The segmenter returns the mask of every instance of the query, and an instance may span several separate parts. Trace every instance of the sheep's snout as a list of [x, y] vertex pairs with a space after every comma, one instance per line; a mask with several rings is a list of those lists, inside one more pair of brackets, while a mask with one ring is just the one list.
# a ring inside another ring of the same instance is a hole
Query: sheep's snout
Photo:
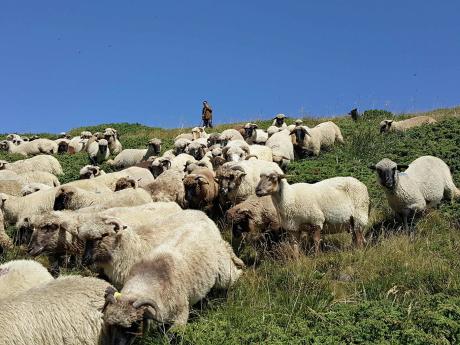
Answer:
[[94, 241], [87, 241], [86, 243], [84, 252], [82, 260], [82, 264], [86, 266], [92, 265], [94, 262], [93, 255], [94, 245]]

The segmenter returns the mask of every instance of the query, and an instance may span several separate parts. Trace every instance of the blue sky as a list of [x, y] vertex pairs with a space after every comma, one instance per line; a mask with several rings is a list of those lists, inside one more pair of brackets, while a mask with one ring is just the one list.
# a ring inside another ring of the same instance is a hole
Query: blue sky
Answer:
[[214, 109], [216, 123], [270, 117], [280, 111], [292, 116], [342, 114], [356, 106], [361, 109], [382, 108], [398, 112], [421, 110], [460, 104], [460, 2], [452, 0], [440, 1], [333, 1], [203, 1], [199, 0], [189, 1], [37, 1], [3, 0], [0, 4], [0, 115], [3, 120], [0, 132], [48, 131], [59, 132], [73, 127], [106, 122], [138, 122], [154, 126], [173, 127], [199, 124], [202, 99], [207, 99]]

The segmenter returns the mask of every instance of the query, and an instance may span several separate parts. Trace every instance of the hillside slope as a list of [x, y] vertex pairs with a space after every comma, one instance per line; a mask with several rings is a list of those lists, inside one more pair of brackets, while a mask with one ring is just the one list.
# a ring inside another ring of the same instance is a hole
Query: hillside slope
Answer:
[[[445, 203], [438, 209], [429, 211], [416, 223], [417, 233], [413, 241], [399, 231], [400, 224], [394, 221], [383, 193], [368, 166], [386, 157], [401, 163], [408, 163], [422, 155], [434, 155], [443, 159], [451, 168], [456, 184], [460, 187], [460, 128], [459, 107], [428, 112], [439, 119], [439, 124], [411, 130], [404, 134], [379, 135], [378, 122], [390, 115], [380, 111], [369, 112], [356, 124], [348, 118], [334, 118], [334, 122], [340, 126], [346, 143], [314, 158], [293, 162], [289, 168], [290, 182], [314, 182], [335, 176], [354, 176], [366, 184], [371, 196], [371, 225], [367, 232], [368, 244], [364, 250], [352, 249], [348, 234], [325, 237], [326, 251], [317, 257], [306, 256], [296, 261], [289, 259], [288, 251], [279, 250], [275, 258], [254, 258], [258, 254], [233, 242], [235, 248], [246, 261], [258, 263], [249, 267], [239, 283], [225, 295], [215, 293], [200, 305], [194, 307], [189, 325], [183, 329], [175, 331], [176, 337], [154, 334], [136, 342], [143, 345], [174, 343], [183, 344], [339, 344], [347, 343], [424, 344], [460, 344], [460, 202]], [[110, 126], [119, 130], [124, 148], [143, 147], [149, 138], [162, 138], [165, 144], [163, 150], [168, 149], [179, 130], [165, 130], [130, 124], [110, 124], [84, 128], [94, 131]], [[78, 169], [88, 162], [85, 154], [57, 156], [65, 170], [61, 183], [78, 178]], [[17, 250], [1, 261], [25, 255]], [[325, 120], [304, 120], [309, 126]], [[228, 239], [232, 240], [223, 222], [219, 221]], [[0, 159], [20, 158], [0, 154]], [[259, 122], [260, 126], [266, 128], [269, 122]], [[231, 125], [216, 127], [219, 131]], [[72, 133], [78, 133], [82, 129], [74, 129]]]

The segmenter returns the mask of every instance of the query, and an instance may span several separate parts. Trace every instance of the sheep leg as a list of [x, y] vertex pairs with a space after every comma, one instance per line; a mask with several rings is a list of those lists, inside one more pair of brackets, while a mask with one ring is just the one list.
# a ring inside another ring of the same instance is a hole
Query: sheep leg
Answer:
[[363, 234], [363, 232], [360, 226], [356, 224], [356, 223], [353, 217], [352, 217], [350, 221], [352, 234], [352, 239], [354, 246], [358, 248], [362, 248], [364, 244], [365, 240]]
[[313, 225], [311, 226], [312, 230], [312, 236], [314, 243], [315, 255], [318, 255], [321, 251], [321, 240], [322, 242], [321, 235], [321, 226], [317, 225]]

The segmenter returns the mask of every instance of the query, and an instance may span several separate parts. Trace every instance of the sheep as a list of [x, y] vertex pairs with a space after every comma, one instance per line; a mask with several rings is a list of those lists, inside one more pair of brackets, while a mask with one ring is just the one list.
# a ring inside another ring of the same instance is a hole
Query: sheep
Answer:
[[208, 142], [208, 148], [210, 148], [214, 146], [217, 147], [221, 147], [222, 145], [222, 138], [220, 133], [211, 133], [208, 138], [207, 140]]
[[202, 138], [206, 139], [210, 136], [206, 133], [205, 128], [206, 127], [194, 127], [191, 131], [191, 132], [193, 136], [193, 140], [198, 140], [196, 139]]
[[152, 163], [151, 161], [150, 165], [149, 169], [155, 179], [156, 178], [162, 174], [166, 170], [170, 169], [172, 159], [168, 158], [160, 157], [161, 158], [156, 158]]
[[54, 141], [47, 139], [38, 139], [32, 142], [24, 142], [19, 145], [16, 145], [9, 141], [5, 140], [0, 142], [0, 150], [6, 151], [13, 154], [19, 154], [24, 156], [44, 154], [53, 154], [57, 153], [58, 149], [57, 145]]
[[152, 200], [148, 192], [142, 189], [127, 189], [112, 193], [95, 193], [84, 190], [77, 187], [64, 185], [60, 187], [56, 193], [53, 209], [56, 210], [65, 210], [63, 209], [75, 210], [93, 205], [95, 205], [106, 208], [125, 206], [135, 206], [151, 202]]
[[139, 163], [143, 161], [147, 161], [150, 157], [159, 155], [161, 148], [161, 139], [151, 139], [147, 145], [147, 149], [125, 149], [116, 156], [113, 160], [109, 160], [107, 163], [112, 166], [118, 169], [123, 168], [134, 166]]
[[125, 220], [123, 214], [111, 216], [107, 215], [101, 216], [96, 225], [89, 223], [80, 225], [78, 237], [86, 243], [83, 261], [84, 265], [93, 265], [97, 268], [101, 268], [104, 273], [112, 284], [117, 287], [123, 286], [129, 273], [130, 268], [143, 256], [153, 248], [162, 244], [169, 238], [178, 232], [179, 228], [185, 224], [214, 224], [203, 212], [194, 210], [182, 210], [176, 211], [168, 206], [173, 203], [157, 203], [162, 205], [156, 212], [155, 216], [148, 214], [138, 216], [142, 220], [136, 224]]
[[90, 277], [68, 276], [51, 281], [46, 284], [28, 290], [10, 299], [3, 299], [0, 303], [0, 343], [12, 345], [60, 345], [65, 344], [80, 345], [101, 344], [104, 337], [103, 321], [101, 311], [105, 304], [104, 295], [105, 291], [110, 285], [102, 280]]
[[214, 202], [218, 196], [219, 185], [215, 180], [215, 174], [211, 169], [199, 167], [195, 169], [188, 175], [183, 180], [185, 191], [185, 199], [189, 208], [200, 209], [206, 212], [212, 212], [215, 205]]
[[112, 128], [106, 128], [104, 131], [103, 136], [108, 142], [108, 147], [111, 153], [115, 155], [119, 154], [123, 149], [122, 145], [119, 140], [119, 138], [118, 131]]
[[250, 147], [247, 143], [247, 142], [239, 140], [235, 140], [228, 143], [222, 150], [222, 154], [223, 158], [227, 161], [232, 161], [236, 162], [241, 160], [245, 160], [246, 156], [250, 154]]
[[100, 167], [91, 165], [87, 165], [80, 169], [79, 174], [79, 178], [82, 179], [91, 179], [106, 174]]
[[102, 163], [108, 159], [110, 155], [110, 151], [108, 147], [108, 141], [105, 139], [100, 139], [102, 140], [95, 141], [88, 143], [87, 148], [88, 155], [92, 165], [96, 165]]
[[[386, 158], [377, 163], [377, 164], [369, 167], [376, 172], [379, 183], [384, 189], [389, 205], [396, 214], [402, 217], [406, 231], [409, 231], [408, 218], [423, 210], [428, 207], [434, 207], [438, 205], [443, 198], [452, 200], [456, 198], [460, 197], [460, 191], [455, 185], [448, 166], [444, 161], [436, 157], [430, 156], [423, 156], [418, 158], [408, 165], [398, 164]], [[408, 168], [403, 172], [399, 171], [404, 168]]]
[[273, 162], [276, 162], [282, 169], [286, 169], [289, 162], [294, 159], [294, 150], [289, 131], [286, 129], [272, 135], [266, 142], [266, 146], [270, 148], [272, 151]]
[[116, 290], [109, 289], [106, 297], [108, 304], [104, 314], [104, 320], [108, 328], [108, 338], [114, 343], [115, 339], [124, 341], [128, 343], [133, 341], [136, 335], [149, 330], [140, 327], [143, 320], [150, 320], [161, 325], [168, 324], [173, 326], [185, 325], [188, 320], [190, 307], [204, 298], [213, 287], [220, 289], [227, 289], [235, 283], [242, 273], [243, 263], [237, 258], [228, 244], [221, 237], [215, 224], [199, 223], [195, 224], [191, 223], [181, 226], [181, 232], [168, 240], [165, 244], [154, 249], [131, 268], [129, 276], [120, 293], [115, 295]]
[[257, 160], [250, 160], [236, 163], [232, 162], [226, 163], [219, 168], [216, 175], [219, 182], [219, 191], [222, 205], [223, 204], [224, 207], [227, 201], [233, 204], [237, 204], [247, 199], [251, 195], [255, 194], [256, 187], [260, 180], [260, 175], [263, 170], [270, 168], [282, 174], [282, 171], [276, 163]]
[[201, 160], [205, 155], [207, 151], [207, 145], [202, 143], [198, 141], [193, 141], [186, 147], [185, 152], [185, 153], [190, 155], [197, 160]]
[[10, 249], [13, 245], [13, 244], [10, 238], [6, 232], [5, 229], [4, 219], [3, 216], [3, 212], [0, 212], [0, 253], [3, 253], [6, 249]]
[[38, 183], [32, 183], [25, 185], [21, 190], [21, 195], [24, 196], [37, 192], [41, 190], [46, 190], [51, 189], [53, 188], [49, 186], [44, 184]]
[[34, 288], [47, 283], [53, 280], [53, 278], [46, 268], [36, 261], [30, 260], [13, 260], [0, 265], [0, 301], [3, 299], [9, 299], [26, 291], [32, 288]]
[[251, 157], [256, 157], [257, 159], [266, 161], [271, 162], [273, 161], [273, 153], [270, 147], [261, 145], [254, 144], [249, 146], [250, 151], [249, 155], [244, 158], [247, 159]]
[[180, 154], [172, 159], [163, 157], [158, 158], [154, 160], [151, 164], [149, 169], [153, 176], [156, 178], [162, 174], [169, 169], [184, 173], [188, 164], [196, 162], [195, 158], [188, 154], [184, 153]]
[[265, 144], [268, 139], [268, 133], [267, 133], [261, 129], [258, 129], [258, 124], [248, 123], [244, 126], [244, 135], [245, 141], [249, 144]]
[[315, 253], [320, 253], [321, 233], [334, 233], [349, 230], [352, 234], [354, 244], [360, 248], [364, 243], [363, 230], [368, 223], [369, 199], [367, 187], [360, 181], [352, 177], [335, 177], [312, 184], [305, 183], [289, 184], [284, 175], [272, 169], [267, 169], [261, 173], [259, 183], [256, 189], [256, 195], [259, 197], [271, 195], [273, 203], [280, 216], [282, 228], [292, 235], [302, 246], [308, 235], [312, 236], [314, 243]]
[[12, 142], [16, 145], [18, 145], [23, 141], [20, 135], [16, 134], [8, 134], [6, 138], [7, 141], [11, 141]]
[[286, 127], [287, 129], [287, 125], [285, 121], [285, 120], [287, 117], [283, 114], [278, 114], [274, 117], [273, 121], [272, 126], [274, 126], [285, 129]]
[[40, 171], [44, 171], [56, 175], [63, 175], [63, 170], [58, 160], [54, 157], [46, 155], [37, 155], [37, 156], [22, 160], [10, 163], [2, 160], [0, 162], [0, 170], [10, 170], [15, 172], [19, 174], [27, 172]]
[[172, 169], [166, 171], [159, 175], [156, 179], [148, 185], [143, 188], [151, 194], [152, 200], [158, 202], [158, 201], [169, 202], [167, 201], [177, 202], [180, 206], [184, 206], [185, 198], [185, 190], [183, 182], [184, 174], [183, 172]]
[[28, 241], [28, 251], [29, 255], [36, 256], [44, 252], [49, 253], [53, 273], [58, 274], [60, 265], [62, 267], [62, 259], [69, 255], [78, 257], [84, 255], [84, 245], [86, 240], [92, 236], [98, 236], [105, 228], [104, 219], [117, 217], [130, 226], [136, 227], [144, 225], [155, 219], [177, 212], [182, 209], [175, 203], [149, 203], [144, 205], [125, 207], [116, 207], [101, 211], [92, 207], [88, 208], [89, 210], [82, 209], [77, 212], [67, 210], [61, 211], [52, 211], [41, 215], [33, 216], [23, 221], [24, 225], [23, 231], [30, 231], [32, 228], [32, 234], [26, 234], [31, 237]]
[[281, 227], [279, 216], [270, 196], [259, 197], [252, 195], [240, 204], [234, 206], [226, 212], [226, 219], [229, 224], [231, 224], [233, 236], [237, 238], [242, 237], [252, 243], [258, 242], [262, 240], [267, 236], [280, 237]]
[[433, 124], [438, 122], [432, 117], [428, 116], [418, 116], [404, 120], [399, 121], [389, 120], [383, 120], [379, 125], [380, 133], [387, 133], [392, 131], [397, 132], [404, 132], [409, 129], [421, 126], [427, 124]]
[[244, 139], [243, 135], [237, 130], [232, 128], [231, 129], [227, 129], [223, 131], [220, 135], [220, 138], [224, 145], [230, 141], [236, 140], [240, 140], [243, 141]]
[[343, 137], [341, 133], [340, 128], [332, 122], [328, 121], [320, 124], [310, 129], [305, 126], [299, 126], [294, 129], [294, 131], [290, 133], [295, 135], [296, 145], [308, 152], [318, 157], [321, 149], [326, 149], [330, 148], [334, 145], [336, 141], [342, 144], [344, 143]]
[[186, 153], [185, 152], [188, 146], [193, 141], [188, 139], [182, 138], [179, 139], [176, 139], [174, 143], [174, 147], [173, 152], [174, 156], [176, 156], [182, 153]]
[[58, 146], [58, 151], [56, 152], [60, 154], [64, 153], [67, 153], [69, 149], [69, 146], [70, 140], [66, 138], [59, 138], [55, 140], [55, 141]]
[[46, 185], [51, 187], [55, 187], [60, 185], [58, 178], [54, 175], [48, 172], [42, 171], [34, 171], [32, 172], [28, 171], [30, 172], [25, 172], [18, 174], [19, 179], [20, 179], [23, 184], [38, 183]]
[[69, 140], [68, 147], [68, 153], [70, 154], [74, 154], [83, 151], [85, 148], [85, 146], [89, 138], [85, 139], [80, 136], [76, 136]]

